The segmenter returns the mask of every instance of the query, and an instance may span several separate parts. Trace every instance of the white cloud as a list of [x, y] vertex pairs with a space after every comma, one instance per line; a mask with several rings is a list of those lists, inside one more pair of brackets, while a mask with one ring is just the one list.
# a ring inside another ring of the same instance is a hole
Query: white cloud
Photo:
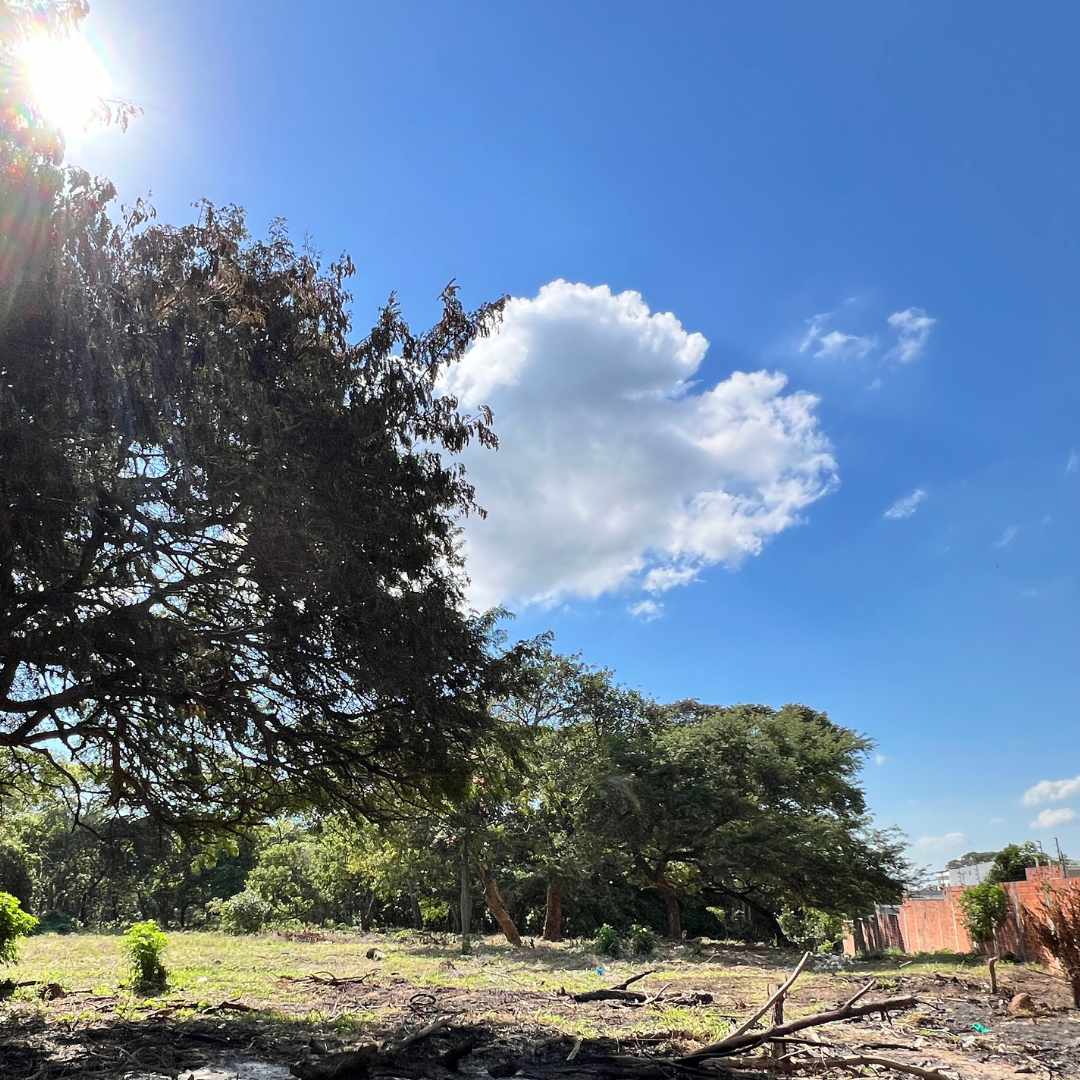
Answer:
[[631, 615], [646, 622], [650, 622], [661, 617], [663, 613], [663, 605], [651, 599], [646, 599], [629, 606], [628, 610]]
[[1080, 451], [1074, 448], [1070, 450], [1065, 467], [1066, 474], [1076, 473], [1080, 468]]
[[874, 763], [878, 766], [882, 766], [886, 764], [889, 759], [885, 754], [879, 752], [874, 754]]
[[1005, 548], [1011, 545], [1018, 535], [1020, 531], [1019, 525], [1011, 525], [1006, 527], [998, 539], [994, 541], [994, 547], [1001, 549]]
[[1080, 775], [1072, 778], [1059, 780], [1042, 780], [1026, 790], [1023, 796], [1023, 804], [1030, 806], [1039, 805], [1043, 803], [1060, 801], [1080, 794]]
[[1059, 808], [1055, 809], [1046, 809], [1040, 812], [1030, 824], [1030, 828], [1047, 830], [1073, 821], [1076, 817], [1075, 811], [1070, 808]]
[[823, 313], [814, 316], [807, 321], [808, 328], [798, 349], [802, 353], [812, 351], [815, 358], [834, 359], [861, 359], [868, 355], [876, 346], [876, 340], [871, 337], [845, 333], [835, 329], [827, 329], [832, 313]]
[[966, 835], [961, 832], [951, 832], [938, 836], [923, 835], [915, 840], [913, 846], [917, 848], [929, 850], [943, 850], [958, 847], [966, 843]]
[[899, 498], [884, 511], [883, 515], [886, 519], [897, 520], [909, 518], [916, 512], [918, 508], [927, 498], [927, 492], [923, 489], [917, 488], [908, 495]]
[[920, 358], [926, 346], [933, 328], [938, 320], [927, 315], [923, 309], [912, 307], [892, 314], [887, 317], [888, 325], [896, 332], [897, 338], [896, 344], [888, 351], [887, 358], [903, 363], [910, 363]]
[[642, 586], [646, 591], [654, 593], [664, 592], [672, 588], [688, 584], [696, 579], [700, 571], [698, 567], [690, 566], [686, 567], [665, 566], [654, 568], [647, 573], [643, 581]]
[[545, 285], [535, 298], [513, 298], [507, 304], [500, 333], [477, 343], [447, 375], [443, 386], [468, 410], [490, 403], [501, 445], [495, 452], [470, 447], [462, 457], [488, 518], [464, 521], [464, 545], [473, 605], [548, 603], [571, 597], [590, 598], [631, 586], [655, 592], [690, 582], [703, 567], [720, 564], [732, 567], [760, 552], [769, 539], [800, 522], [806, 509], [836, 486], [836, 463], [816, 416], [817, 397], [803, 392], [785, 392], [786, 378], [775, 371], [737, 372], [709, 387], [693, 384], [709, 344], [701, 334], [687, 332], [673, 314], [652, 312], [638, 293], [557, 281]]

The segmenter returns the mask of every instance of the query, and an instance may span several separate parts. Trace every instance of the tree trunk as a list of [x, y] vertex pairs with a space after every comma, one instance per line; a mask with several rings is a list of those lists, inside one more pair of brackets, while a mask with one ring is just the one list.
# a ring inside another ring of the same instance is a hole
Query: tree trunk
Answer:
[[469, 839], [467, 832], [462, 839], [462, 845], [460, 865], [460, 898], [459, 905], [461, 929], [461, 952], [466, 954], [471, 951], [472, 901], [472, 895], [470, 873]]
[[372, 890], [368, 895], [368, 900], [366, 907], [362, 904], [360, 905], [359, 912], [361, 931], [365, 933], [371, 930], [371, 916], [375, 900], [375, 894]]
[[485, 897], [488, 906], [508, 942], [515, 947], [520, 947], [522, 943], [520, 933], [505, 907], [497, 885], [495, 881], [486, 868], [481, 867], [481, 873], [484, 881]]
[[546, 897], [545, 921], [542, 935], [542, 939], [546, 941], [557, 942], [562, 940], [562, 883], [557, 879], [552, 878], [548, 883]]
[[668, 930], [667, 938], [677, 941], [682, 940], [681, 912], [677, 893], [671, 884], [665, 878], [661, 878], [654, 884], [663, 899], [667, 916]]

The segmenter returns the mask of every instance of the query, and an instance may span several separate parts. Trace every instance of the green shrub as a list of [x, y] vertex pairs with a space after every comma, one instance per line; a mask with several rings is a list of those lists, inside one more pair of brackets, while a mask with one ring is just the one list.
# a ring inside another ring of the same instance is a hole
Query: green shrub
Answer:
[[594, 951], [602, 955], [614, 957], [618, 956], [622, 950], [622, 942], [618, 933], [610, 924], [604, 923], [597, 929], [592, 943]]
[[137, 991], [145, 992], [163, 989], [167, 981], [167, 973], [160, 957], [167, 945], [167, 938], [153, 919], [131, 925], [122, 937], [122, 947], [127, 957], [132, 977], [132, 985]]
[[450, 915], [450, 906], [448, 902], [431, 899], [421, 899], [418, 903], [423, 925], [426, 928], [445, 922]]
[[637, 955], [648, 956], [653, 954], [657, 946], [656, 934], [649, 928], [640, 924], [632, 924], [626, 935], [626, 943], [630, 952]]
[[8, 892], [0, 892], [0, 964], [13, 964], [17, 959], [17, 940], [32, 933], [38, 921], [34, 916], [23, 911], [19, 900]]
[[984, 947], [991, 942], [995, 931], [1006, 918], [1008, 911], [1008, 895], [1001, 885], [989, 881], [966, 889], [961, 893], [958, 900], [964, 924], [973, 941]]
[[264, 928], [271, 914], [271, 906], [257, 893], [248, 888], [230, 898], [212, 902], [211, 909], [218, 919], [220, 928], [223, 932], [236, 935], [257, 933]]

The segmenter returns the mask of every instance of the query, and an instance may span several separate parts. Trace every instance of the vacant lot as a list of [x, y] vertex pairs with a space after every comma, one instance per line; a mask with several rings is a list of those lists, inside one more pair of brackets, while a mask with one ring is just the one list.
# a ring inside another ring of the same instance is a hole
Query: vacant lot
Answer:
[[[685, 1053], [721, 1037], [768, 997], [798, 959], [788, 952], [717, 944], [664, 950], [652, 958], [598, 959], [584, 944], [515, 950], [487, 940], [466, 958], [442, 938], [318, 934], [232, 938], [213, 933], [170, 934], [168, 991], [156, 997], [139, 997], [126, 989], [118, 936], [90, 934], [36, 937], [24, 943], [19, 964], [7, 976], [21, 984], [0, 1008], [0, 1075], [6, 1080], [50, 1080], [64, 1076], [179, 1075], [242, 1058], [289, 1065], [352, 1046], [404, 1036], [442, 1018], [450, 1029], [429, 1040], [439, 1048], [458, 1031], [487, 1048], [456, 1063], [462, 1074], [482, 1075], [497, 1055], [504, 1075], [538, 1047], [552, 1047], [564, 1057], [596, 1041], [623, 1054], [661, 1055]], [[878, 984], [867, 1000], [913, 993], [920, 1003], [887, 1021], [876, 1017], [813, 1030], [809, 1037], [842, 1046], [872, 1047], [893, 1059], [963, 1077], [1080, 1076], [1080, 1015], [1069, 1011], [1065, 984], [1031, 968], [1003, 964], [999, 969], [1005, 992], [1028, 991], [1036, 1003], [1035, 1015], [1013, 1018], [1004, 1011], [1008, 996], [990, 997], [985, 966], [948, 959], [907, 962], [890, 957], [880, 962], [809, 971], [794, 985], [785, 1011], [788, 1019], [834, 1007], [872, 977]], [[570, 994], [612, 986], [645, 969], [656, 969], [634, 986], [649, 998], [644, 1004], [607, 1001], [576, 1003]], [[687, 1003], [694, 992], [712, 995], [706, 1004]]]

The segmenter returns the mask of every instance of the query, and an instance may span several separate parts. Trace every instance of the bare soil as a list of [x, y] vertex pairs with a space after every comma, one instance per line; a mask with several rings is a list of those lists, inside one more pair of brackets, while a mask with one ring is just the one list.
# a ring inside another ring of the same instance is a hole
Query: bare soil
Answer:
[[[316, 1078], [341, 1064], [333, 1080], [365, 1077], [606, 1076], [675, 1076], [664, 1060], [695, 1051], [747, 1017], [795, 962], [788, 952], [723, 947], [702, 958], [676, 953], [649, 961], [624, 962], [597, 975], [592, 956], [558, 950], [526, 956], [492, 948], [486, 957], [461, 958], [438, 946], [400, 950], [339, 972], [329, 968], [261, 973], [257, 991], [206, 1001], [182, 990], [136, 1004], [128, 992], [106, 993], [63, 989], [50, 1000], [14, 1000], [0, 1006], [0, 1079], [5, 1080], [132, 1080], [151, 1077], [264, 1080], [294, 1075]], [[828, 1056], [872, 1055], [965, 1080], [1001, 1080], [1006, 1077], [1080, 1078], [1080, 1019], [1063, 981], [1028, 966], [999, 965], [1000, 993], [991, 996], [985, 969], [949, 963], [898, 967], [895, 961], [808, 972], [795, 984], [785, 1005], [788, 1019], [836, 1007], [873, 976], [879, 984], [863, 1001], [913, 994], [919, 1003], [906, 1011], [809, 1029], [784, 1052], [803, 1051], [770, 1075], [860, 1075], [898, 1078], [906, 1074], [886, 1068], [824, 1072], [814, 1062]], [[576, 1003], [570, 993], [591, 986], [613, 985], [646, 966], [659, 969], [635, 985], [649, 996], [645, 1004], [605, 1001]], [[1009, 998], [1024, 991], [1035, 1001], [1032, 1015], [1010, 1016]], [[696, 992], [712, 996], [709, 1004], [672, 1007], [664, 999]], [[334, 1056], [378, 1044], [390, 1049], [380, 1060]], [[610, 1064], [631, 1057], [656, 1063], [653, 1073]], [[747, 1062], [745, 1054], [738, 1064], [744, 1076], [766, 1075], [766, 1062]], [[444, 1026], [408, 1045], [407, 1039], [438, 1021]], [[720, 1076], [718, 1062], [701, 1066], [700, 1075]]]

